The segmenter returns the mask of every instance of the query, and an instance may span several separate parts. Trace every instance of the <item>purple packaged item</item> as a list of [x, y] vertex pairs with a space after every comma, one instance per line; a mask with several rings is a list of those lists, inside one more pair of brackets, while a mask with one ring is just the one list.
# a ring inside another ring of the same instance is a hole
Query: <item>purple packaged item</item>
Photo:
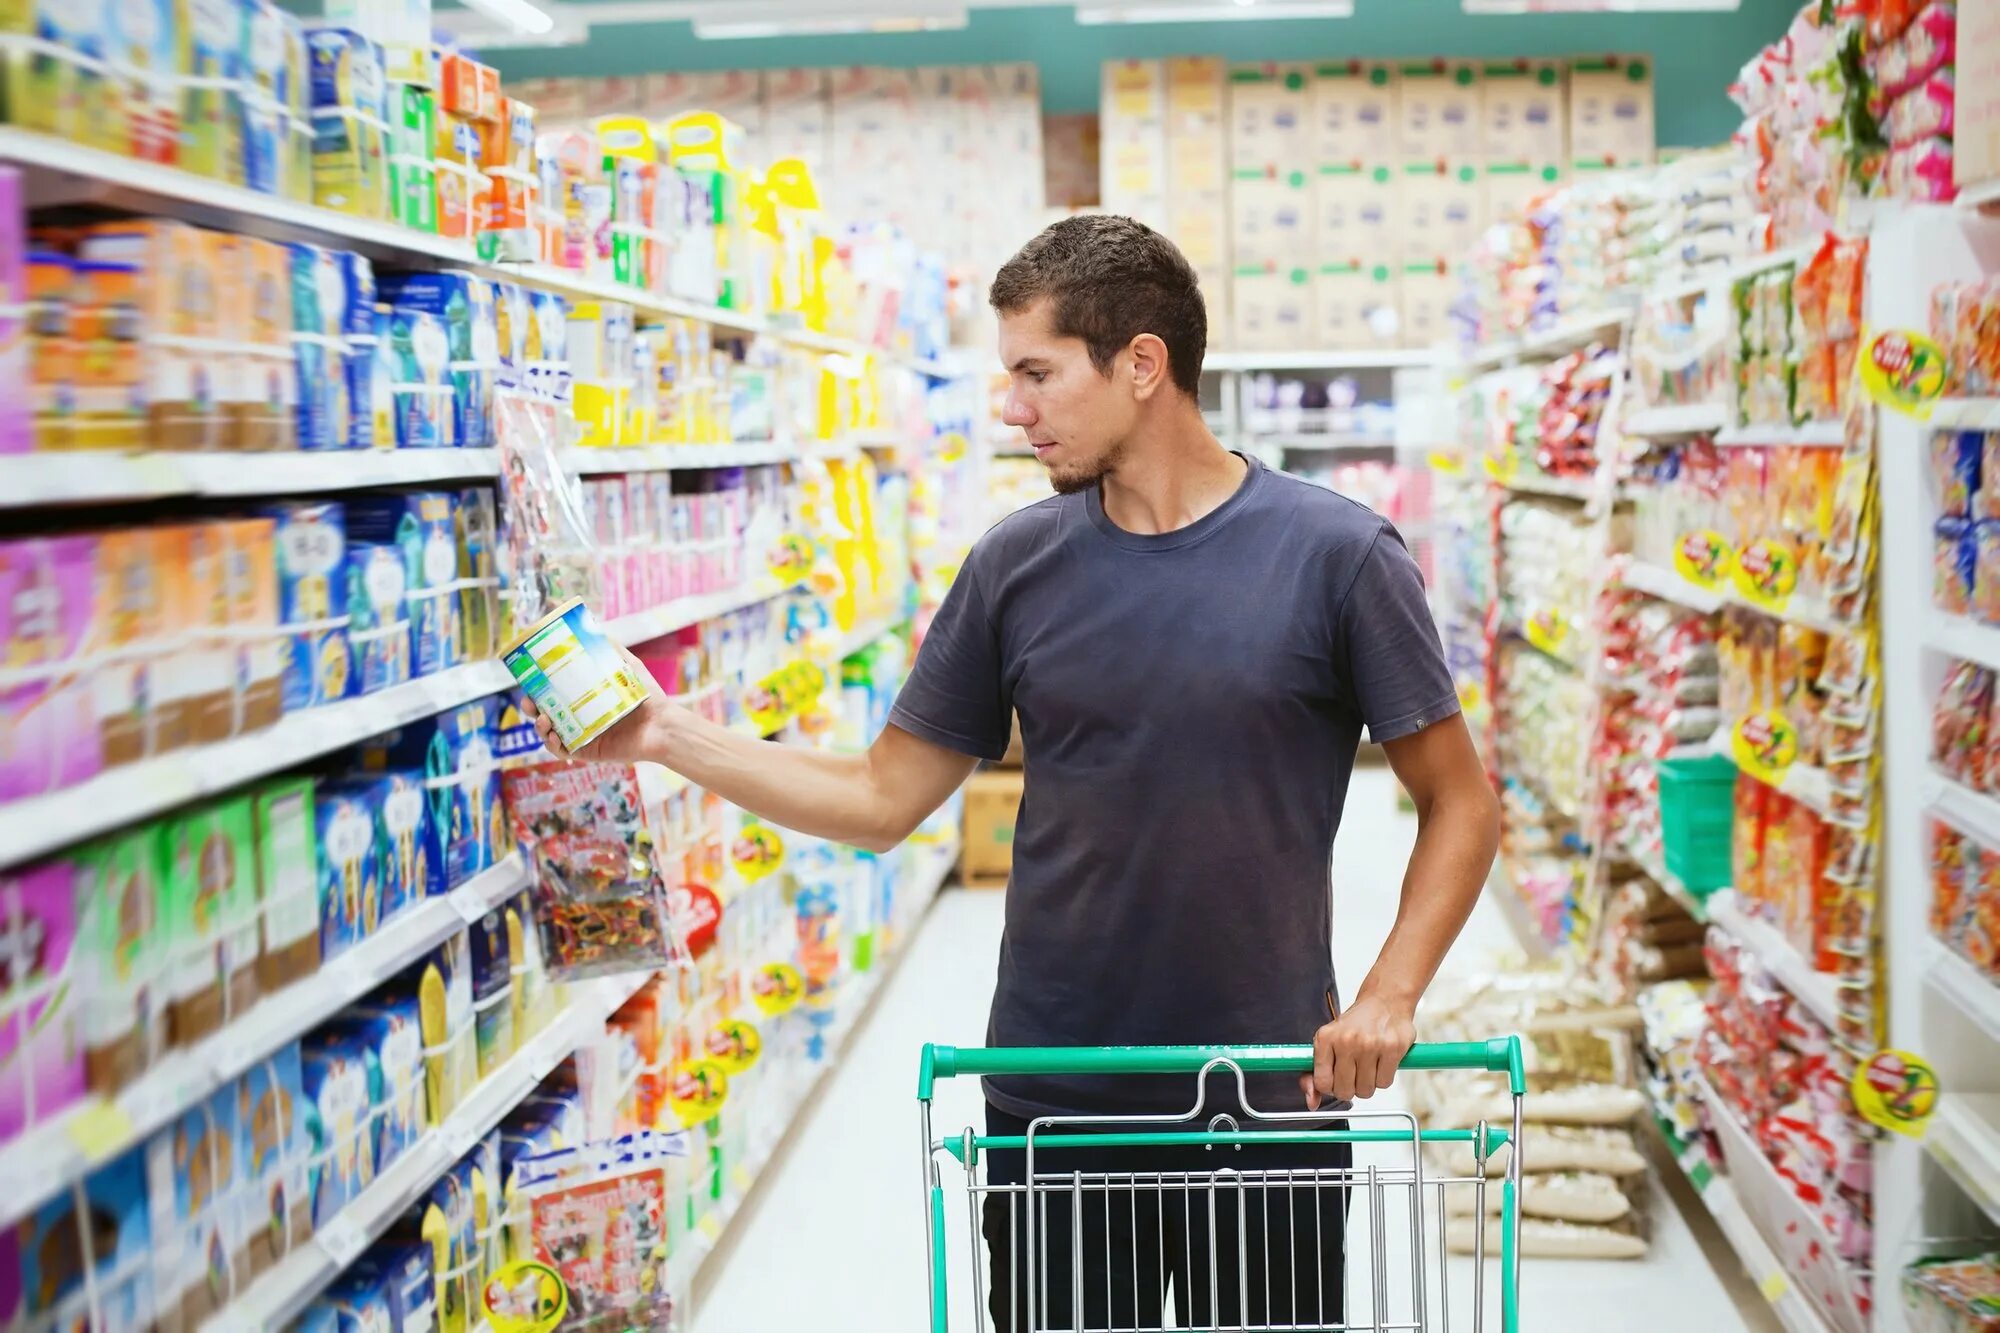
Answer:
[[11, 1141], [29, 1126], [46, 1120], [81, 1098], [87, 1081], [73, 988], [49, 984], [66, 971], [77, 935], [75, 869], [67, 863], [51, 863], [0, 874], [0, 995], [27, 989], [33, 998], [0, 1003], [0, 1142]]
[[1977, 562], [1977, 550], [1973, 523], [1964, 518], [1946, 517], [1937, 520], [1934, 529], [1934, 604], [1938, 610], [1955, 615], [1968, 615], [1972, 612]]
[[95, 538], [80, 536], [0, 542], [0, 668], [13, 682], [0, 687], [0, 802], [36, 795], [85, 780], [103, 769], [103, 753], [88, 676], [67, 669], [82, 657], [93, 620]]
[[28, 343], [24, 314], [27, 296], [25, 210], [20, 171], [12, 168], [0, 168], [0, 455], [23, 453], [32, 450], [32, 397], [29, 387]]

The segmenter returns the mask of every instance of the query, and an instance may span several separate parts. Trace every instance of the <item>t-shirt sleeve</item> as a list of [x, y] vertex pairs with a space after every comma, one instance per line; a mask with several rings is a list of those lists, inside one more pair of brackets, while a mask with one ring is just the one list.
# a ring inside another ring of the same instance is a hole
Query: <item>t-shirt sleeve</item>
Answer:
[[952, 750], [989, 761], [1004, 757], [1011, 735], [1012, 701], [1001, 670], [999, 638], [978, 583], [973, 560], [965, 562], [926, 633], [909, 676], [891, 711], [889, 721], [909, 733]]
[[1458, 696], [1443, 653], [1418, 566], [1392, 526], [1385, 522], [1374, 538], [1339, 607], [1336, 620], [1337, 656], [1354, 702], [1374, 741], [1383, 742], [1410, 735], [1460, 711]]

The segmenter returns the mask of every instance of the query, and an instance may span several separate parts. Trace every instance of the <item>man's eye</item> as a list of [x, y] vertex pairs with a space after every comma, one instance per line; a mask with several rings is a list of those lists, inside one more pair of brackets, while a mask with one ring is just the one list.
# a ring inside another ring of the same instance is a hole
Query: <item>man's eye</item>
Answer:
[[1047, 377], [1047, 372], [1041, 371], [1032, 371], [1027, 373], [1032, 382], [1039, 384], [1043, 383]]

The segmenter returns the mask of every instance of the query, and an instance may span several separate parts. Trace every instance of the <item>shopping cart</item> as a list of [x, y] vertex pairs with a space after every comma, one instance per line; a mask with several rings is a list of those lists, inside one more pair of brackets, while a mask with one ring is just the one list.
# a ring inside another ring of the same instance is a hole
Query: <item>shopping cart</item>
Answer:
[[[945, 1157], [962, 1166], [969, 1203], [972, 1319], [958, 1327], [987, 1331], [989, 1286], [981, 1239], [1005, 1251], [1007, 1289], [991, 1323], [1001, 1332], [1153, 1333], [1168, 1328], [1161, 1288], [1171, 1284], [1179, 1328], [1449, 1333], [1454, 1307], [1471, 1311], [1456, 1327], [1485, 1333], [1487, 1228], [1498, 1230], [1500, 1333], [1518, 1333], [1519, 1148], [1489, 1174], [1488, 1155], [1520, 1140], [1524, 1078], [1520, 1040], [1508, 1037], [1481, 1042], [1419, 1043], [1402, 1060], [1403, 1070], [1480, 1070], [1506, 1074], [1512, 1097], [1512, 1125], [1422, 1130], [1410, 1112], [1350, 1110], [1344, 1128], [1326, 1128], [1326, 1112], [1253, 1110], [1244, 1075], [1309, 1072], [1313, 1049], [1301, 1046], [962, 1049], [926, 1044], [920, 1070], [932, 1333], [950, 1331]], [[1155, 1075], [1196, 1074], [1193, 1106], [1181, 1115], [1044, 1117], [1030, 1122], [1024, 1135], [932, 1137], [932, 1098], [936, 1079], [988, 1075]], [[1469, 1239], [1473, 1265], [1454, 1274], [1446, 1259], [1447, 1189], [1471, 1192], [1472, 1212], [1455, 1234]], [[1424, 1144], [1470, 1144], [1470, 1175], [1426, 1174]], [[1340, 1272], [1320, 1272], [1328, 1229], [1366, 1246]], [[1232, 1110], [1204, 1114], [1211, 1074], [1236, 1092]], [[1286, 1166], [1251, 1166], [1281, 1144]], [[1132, 1149], [1149, 1159], [1133, 1169], [1117, 1158]], [[1489, 1222], [1489, 1190], [1498, 1185], [1497, 1222]], [[1187, 1158], [1185, 1170], [1168, 1169], [1158, 1158]]]

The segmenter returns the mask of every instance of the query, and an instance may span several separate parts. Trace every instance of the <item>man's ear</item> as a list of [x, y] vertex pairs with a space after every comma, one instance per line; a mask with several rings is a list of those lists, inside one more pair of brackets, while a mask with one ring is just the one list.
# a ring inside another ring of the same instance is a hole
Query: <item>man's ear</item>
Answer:
[[1135, 396], [1143, 402], [1171, 384], [1168, 352], [1162, 340], [1155, 334], [1143, 333], [1136, 336], [1128, 346], [1127, 353], [1131, 360]]

